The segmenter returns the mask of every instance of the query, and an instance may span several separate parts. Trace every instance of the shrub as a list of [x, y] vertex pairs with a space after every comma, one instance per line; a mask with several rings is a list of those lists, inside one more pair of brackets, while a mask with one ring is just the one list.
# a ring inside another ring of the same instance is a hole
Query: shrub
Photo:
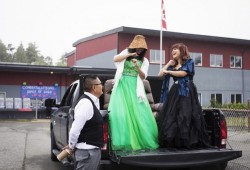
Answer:
[[244, 103], [236, 103], [222, 104], [216, 101], [216, 99], [211, 99], [213, 100], [210, 100], [211, 107], [215, 108], [219, 108], [234, 109], [248, 109], [248, 105]]

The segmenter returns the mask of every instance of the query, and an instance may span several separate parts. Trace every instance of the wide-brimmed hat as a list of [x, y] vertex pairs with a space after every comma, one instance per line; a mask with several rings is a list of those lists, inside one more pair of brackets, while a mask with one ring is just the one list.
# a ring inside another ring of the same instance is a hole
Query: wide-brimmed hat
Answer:
[[148, 49], [145, 39], [145, 37], [141, 35], [136, 35], [131, 43], [128, 48], [133, 49], [138, 48], [142, 48], [147, 50]]

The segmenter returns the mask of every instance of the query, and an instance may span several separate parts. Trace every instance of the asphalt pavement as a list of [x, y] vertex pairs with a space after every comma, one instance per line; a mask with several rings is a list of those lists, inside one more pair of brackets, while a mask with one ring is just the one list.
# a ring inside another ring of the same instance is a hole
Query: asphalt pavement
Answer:
[[50, 160], [50, 147], [49, 120], [36, 120], [34, 121], [23, 121], [19, 122], [9, 121], [0, 122], [0, 153], [0, 170], [72, 170], [72, 167], [65, 167], [58, 162], [54, 162]]
[[226, 170], [239, 170], [237, 169], [245, 170], [249, 170], [250, 168], [250, 132], [246, 131], [229, 131], [228, 134], [228, 141], [227, 148], [231, 148], [235, 150], [242, 150], [242, 157], [233, 160], [228, 163], [228, 166]]

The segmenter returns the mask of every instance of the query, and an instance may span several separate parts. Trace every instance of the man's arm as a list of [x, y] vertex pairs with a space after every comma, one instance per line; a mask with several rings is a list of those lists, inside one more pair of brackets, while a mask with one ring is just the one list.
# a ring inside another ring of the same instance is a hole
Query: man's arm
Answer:
[[75, 108], [75, 113], [74, 118], [75, 118], [72, 124], [72, 126], [69, 133], [69, 147], [72, 151], [74, 149], [76, 144], [77, 144], [78, 138], [80, 134], [80, 133], [84, 126], [87, 120], [91, 119], [94, 113], [93, 110], [92, 102], [87, 99], [81, 99], [78, 103]]

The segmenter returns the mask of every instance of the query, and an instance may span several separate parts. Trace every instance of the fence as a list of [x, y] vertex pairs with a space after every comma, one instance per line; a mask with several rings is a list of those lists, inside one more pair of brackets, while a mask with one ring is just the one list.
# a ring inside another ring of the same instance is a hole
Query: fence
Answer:
[[222, 113], [223, 112], [226, 119], [227, 123], [228, 130], [243, 131], [247, 130], [246, 131], [250, 132], [250, 110], [242, 109], [243, 110], [229, 109], [221, 109]]
[[227, 146], [228, 148], [232, 148], [235, 150], [242, 150], [242, 157], [231, 161], [229, 161], [228, 166], [226, 170], [246, 170], [250, 169], [250, 110], [246, 110], [226, 109], [219, 109], [223, 112], [227, 122], [228, 132], [228, 142]]

